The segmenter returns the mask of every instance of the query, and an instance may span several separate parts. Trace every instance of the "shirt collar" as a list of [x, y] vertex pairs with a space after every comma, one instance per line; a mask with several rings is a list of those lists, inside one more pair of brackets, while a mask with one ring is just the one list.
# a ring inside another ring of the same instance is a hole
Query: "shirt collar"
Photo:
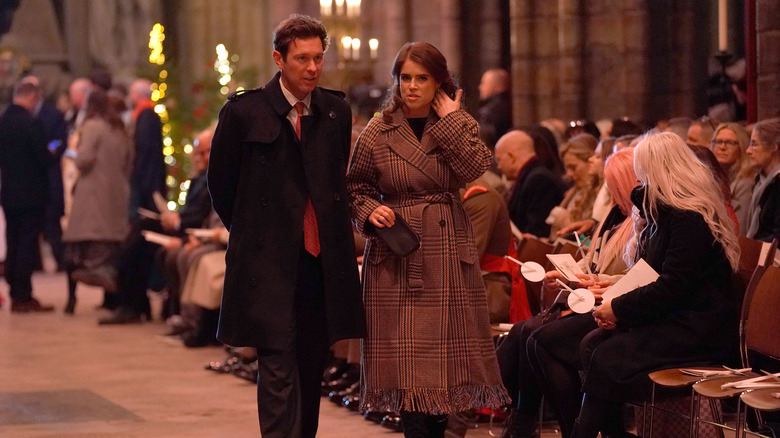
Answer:
[[[283, 94], [291, 106], [294, 106], [299, 100], [285, 87], [280, 77], [279, 83]], [[305, 109], [309, 109], [311, 106], [311, 93], [308, 93], [304, 99], [299, 101], [304, 103]]]

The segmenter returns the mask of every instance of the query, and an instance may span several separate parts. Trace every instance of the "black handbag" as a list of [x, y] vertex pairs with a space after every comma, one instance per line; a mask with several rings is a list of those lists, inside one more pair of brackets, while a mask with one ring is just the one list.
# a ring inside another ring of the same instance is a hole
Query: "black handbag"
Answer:
[[375, 231], [378, 237], [382, 239], [388, 246], [393, 253], [401, 257], [406, 257], [420, 247], [420, 238], [418, 235], [398, 213], [396, 213], [393, 227], [375, 227]]

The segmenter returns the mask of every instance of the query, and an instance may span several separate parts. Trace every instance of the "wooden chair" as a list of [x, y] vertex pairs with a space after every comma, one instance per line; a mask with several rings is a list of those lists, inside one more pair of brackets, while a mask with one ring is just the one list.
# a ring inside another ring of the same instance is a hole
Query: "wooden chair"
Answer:
[[[777, 247], [777, 242], [767, 243], [739, 236], [741, 255], [736, 275], [738, 283], [738, 296], [741, 300], [740, 331], [740, 354], [742, 362], [746, 362], [744, 345], [743, 326], [752, 293], [767, 266], [771, 265], [773, 257]], [[656, 402], [656, 392], [659, 387], [674, 392], [679, 392], [703, 379], [681, 373], [678, 367], [659, 371], [648, 374], [653, 384], [649, 409], [650, 414], [649, 431], [649, 437], [653, 437], [653, 420], [655, 409], [673, 415], [680, 415], [690, 420], [690, 436], [696, 436], [698, 423], [696, 418], [698, 412], [697, 397], [692, 393], [689, 415], [683, 415], [676, 411], [660, 408]], [[710, 405], [712, 412], [718, 412], [717, 404], [713, 401]]]
[[[777, 313], [780, 308], [780, 267], [769, 266], [763, 276], [760, 282], [753, 292], [750, 311], [744, 326], [747, 351], [748, 347], [751, 354], [758, 355], [773, 364], [772, 370], [777, 371], [780, 367], [780, 318]], [[771, 396], [771, 392], [780, 392], [780, 382], [773, 382], [779, 385], [769, 390], [748, 391], [741, 394], [740, 401], [755, 411], [758, 425], [762, 424], [761, 412], [776, 410], [780, 410], [780, 399]], [[748, 433], [755, 436], [764, 436], [746, 429], [739, 436], [743, 437]]]
[[[519, 244], [517, 249], [518, 259], [522, 262], [526, 262], [530, 261], [538, 263], [547, 269], [548, 263], [547, 254], [553, 253], [554, 246], [537, 238], [531, 237], [525, 237]], [[543, 309], [542, 294], [542, 283], [533, 283], [525, 281], [529, 304], [532, 314], [537, 314]]]
[[[776, 315], [780, 305], [780, 267], [769, 266], [764, 269], [754, 288], [754, 279], [746, 292], [745, 300], [750, 303], [746, 311], [742, 311], [745, 318], [741, 325], [741, 348], [744, 359], [743, 367], [751, 367], [752, 357], [760, 357], [773, 363], [773, 368], [780, 368], [780, 318]], [[735, 430], [736, 436], [740, 436], [744, 424], [742, 420], [741, 409], [742, 394], [746, 389], [734, 388], [722, 388], [722, 384], [744, 380], [746, 377], [729, 377], [704, 380], [694, 384], [695, 404], [698, 405], [700, 397], [705, 397], [709, 399], [726, 399], [731, 397], [738, 396], [736, 425], [733, 429], [729, 426], [722, 422], [706, 422], [696, 419], [696, 428], [699, 422], [715, 425], [725, 430]], [[761, 374], [751, 372], [747, 377], [756, 377]], [[752, 401], [750, 395], [746, 398]], [[757, 267], [757, 274], [761, 271]]]

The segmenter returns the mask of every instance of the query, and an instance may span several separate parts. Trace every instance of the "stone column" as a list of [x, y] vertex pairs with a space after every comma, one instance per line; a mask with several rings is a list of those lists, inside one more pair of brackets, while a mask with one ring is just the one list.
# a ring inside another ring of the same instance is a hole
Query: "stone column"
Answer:
[[757, 120], [780, 116], [780, 49], [780, 4], [775, 0], [756, 0], [756, 21], [757, 67]]

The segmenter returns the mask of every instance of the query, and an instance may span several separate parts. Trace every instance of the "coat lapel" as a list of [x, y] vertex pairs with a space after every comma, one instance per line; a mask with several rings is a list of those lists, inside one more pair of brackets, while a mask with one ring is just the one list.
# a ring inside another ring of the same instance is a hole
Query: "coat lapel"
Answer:
[[[387, 126], [387, 130], [394, 129], [399, 129], [403, 137], [402, 141], [394, 142], [389, 142], [388, 146], [402, 158], [438, 185], [442, 186], [442, 177], [439, 172], [435, 156], [429, 156], [421, 149], [415, 146], [416, 138], [404, 116], [402, 110], [384, 114], [383, 119]], [[435, 147], [434, 140], [430, 135], [423, 134], [422, 144], [427, 146], [431, 150]], [[431, 123], [430, 116], [425, 128]]]

